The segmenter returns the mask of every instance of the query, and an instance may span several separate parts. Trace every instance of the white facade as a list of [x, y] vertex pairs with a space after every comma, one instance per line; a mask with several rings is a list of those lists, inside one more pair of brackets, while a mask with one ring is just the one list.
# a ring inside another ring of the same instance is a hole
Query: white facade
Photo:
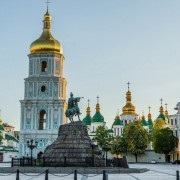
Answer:
[[[42, 46], [42, 54], [40, 51], [34, 52], [29, 55], [29, 74], [27, 78], [25, 78], [24, 99], [20, 101], [21, 105], [21, 114], [20, 137], [20, 147], [19, 149], [20, 153], [20, 157], [30, 155], [30, 150], [27, 146], [27, 141], [33, 139], [33, 141], [38, 143], [37, 148], [34, 148], [33, 153], [33, 157], [36, 157], [38, 153], [42, 152], [43, 153], [46, 147], [50, 144], [57, 138], [58, 134], [58, 129], [60, 125], [66, 123], [65, 112], [64, 114], [66, 95], [66, 81], [63, 75], [63, 69], [64, 57], [62, 53], [62, 48], [59, 53], [55, 53], [57, 52], [43, 50], [44, 46], [46, 46], [46, 40], [52, 47], [52, 41], [48, 39], [47, 40], [45, 35]], [[48, 27], [47, 25], [50, 21], [51, 18], [48, 12], [44, 15], [44, 34], [48, 31], [50, 34], [50, 29], [45, 29], [51, 27], [50, 24]], [[39, 42], [41, 43], [41, 39]]]
[[180, 160], [180, 102], [179, 102], [174, 109], [177, 110], [177, 113], [173, 115], [169, 115], [169, 121], [170, 127], [173, 131], [175, 137], [176, 136], [178, 139], [179, 140], [175, 149], [175, 151], [171, 152], [171, 155], [170, 160], [172, 161], [176, 160]]

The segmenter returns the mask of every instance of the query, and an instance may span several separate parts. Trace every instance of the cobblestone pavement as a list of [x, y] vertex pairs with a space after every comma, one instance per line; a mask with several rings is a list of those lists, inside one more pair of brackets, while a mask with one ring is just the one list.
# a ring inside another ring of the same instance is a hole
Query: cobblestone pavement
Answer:
[[[108, 174], [108, 180], [154, 180], [176, 180], [176, 171], [180, 171], [180, 165], [164, 164], [142, 164], [139, 163], [135, 164], [130, 164], [130, 168], [147, 168], [150, 170], [144, 173], [120, 174]], [[45, 174], [40, 174], [37, 176], [38, 174], [21, 174], [20, 172], [20, 180], [44, 180], [45, 178]], [[74, 179], [74, 175], [72, 174], [67, 176], [66, 174], [49, 174], [48, 179], [51, 180], [72, 180]], [[78, 180], [102, 180], [102, 174], [98, 175], [90, 174], [87, 176], [85, 176], [78, 174]], [[16, 174], [8, 175], [10, 174], [0, 174], [0, 180], [15, 180], [16, 178]], [[0, 165], [1, 167], [1, 163]]]

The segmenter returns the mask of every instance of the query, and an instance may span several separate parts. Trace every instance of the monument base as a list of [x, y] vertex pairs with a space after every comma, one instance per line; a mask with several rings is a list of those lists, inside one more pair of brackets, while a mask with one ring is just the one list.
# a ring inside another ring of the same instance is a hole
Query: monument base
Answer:
[[97, 148], [99, 147], [92, 146], [92, 141], [88, 135], [87, 126], [81, 121], [75, 121], [77, 122], [62, 125], [59, 127], [58, 138], [50, 145], [46, 147], [45, 151], [43, 157], [44, 155], [45, 166], [55, 166], [53, 167], [62, 166], [74, 166], [78, 167], [93, 166], [103, 166], [105, 165], [101, 151]]

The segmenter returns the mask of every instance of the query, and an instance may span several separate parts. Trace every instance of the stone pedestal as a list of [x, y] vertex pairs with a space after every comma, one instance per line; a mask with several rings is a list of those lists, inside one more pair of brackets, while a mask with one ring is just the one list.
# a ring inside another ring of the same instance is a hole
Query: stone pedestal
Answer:
[[104, 163], [103, 158], [100, 151], [97, 146], [93, 149], [91, 145], [92, 141], [88, 135], [87, 126], [81, 121], [77, 121], [77, 122], [61, 125], [59, 129], [58, 138], [49, 146], [46, 149], [43, 156], [44, 156], [45, 164], [47, 166], [82, 166], [80, 167], [92, 165], [97, 166], [104, 166]]

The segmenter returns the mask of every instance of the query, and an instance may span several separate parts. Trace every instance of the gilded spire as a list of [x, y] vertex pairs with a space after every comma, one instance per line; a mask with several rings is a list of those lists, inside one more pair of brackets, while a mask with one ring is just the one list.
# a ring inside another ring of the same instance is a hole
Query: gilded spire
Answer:
[[97, 96], [97, 101], [96, 108], [96, 112], [100, 112], [100, 107], [99, 100], [99, 96]]
[[30, 47], [30, 51], [32, 54], [37, 53], [37, 54], [42, 53], [52, 53], [63, 54], [63, 51], [61, 46], [59, 42], [52, 36], [51, 31], [51, 16], [48, 9], [48, 5], [49, 1], [47, 1], [47, 10], [45, 14], [44, 13], [43, 26], [43, 31], [40, 37], [32, 43]]
[[132, 104], [131, 99], [131, 93], [129, 89], [131, 88], [129, 87], [130, 85], [129, 81], [127, 84], [128, 86], [128, 90], [126, 94], [126, 104], [123, 108], [122, 111], [123, 109], [123, 111], [122, 115], [132, 114], [137, 116], [136, 111], [136, 109], [134, 105]]
[[115, 120], [120, 119], [119, 113], [119, 109], [118, 108], [117, 113], [115, 119]]
[[152, 119], [150, 111], [151, 107], [149, 105], [148, 109], [149, 109], [148, 119]]
[[164, 114], [164, 110], [162, 104], [163, 99], [161, 97], [160, 102], [161, 100], [160, 112], [159, 110], [160, 114]]
[[87, 102], [88, 100], [88, 106], [86, 111], [87, 115], [90, 115], [91, 110], [90, 109], [89, 104], [90, 100], [88, 98]]
[[143, 109], [142, 114], [142, 120], [145, 120], [144, 111]]
[[167, 106], [168, 104], [166, 102], [165, 106], [166, 108], [165, 112], [165, 116], [168, 117], [169, 116], [168, 113]]

